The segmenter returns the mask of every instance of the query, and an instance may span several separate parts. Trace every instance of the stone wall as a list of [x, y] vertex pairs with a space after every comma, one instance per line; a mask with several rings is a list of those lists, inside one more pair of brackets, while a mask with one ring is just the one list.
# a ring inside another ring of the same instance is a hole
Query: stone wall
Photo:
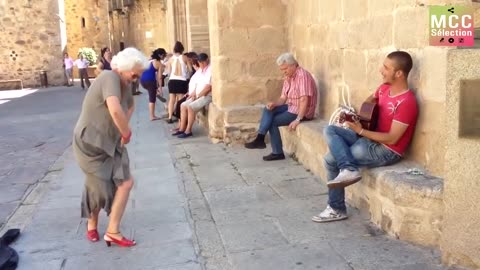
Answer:
[[461, 4], [471, 4], [468, 0], [444, 1], [421, 1], [345, 0], [339, 1], [317, 0], [307, 0], [305, 1], [290, 1], [289, 9], [289, 40], [290, 50], [296, 54], [300, 63], [314, 74], [320, 91], [320, 117], [327, 119], [342, 101], [341, 97], [342, 89], [348, 88], [351, 95], [351, 103], [358, 109], [365, 98], [375, 91], [381, 81], [379, 70], [386, 55], [395, 50], [407, 50], [414, 59], [414, 67], [409, 77], [410, 88], [416, 93], [420, 108], [420, 113], [416, 133], [408, 156], [436, 175], [443, 175], [445, 160], [445, 94], [447, 57], [448, 47], [430, 47], [428, 43], [428, 5]]
[[[12, 1], [0, 0], [0, 32], [2, 37], [0, 43], [0, 80], [15, 79], [22, 79], [25, 87], [30, 87], [39, 86], [40, 82], [38, 74], [39, 70], [47, 70], [48, 80], [50, 85], [59, 85], [63, 83], [62, 54], [59, 17], [54, 15], [59, 13], [58, 4], [58, 0], [32, 1], [24, 0]], [[1, 83], [0, 89], [11, 89], [20, 85], [9, 84]]]
[[154, 49], [161, 47], [168, 51], [172, 45], [168, 44], [166, 25], [166, 7], [163, 1], [140, 0], [135, 2], [131, 13], [129, 26], [133, 35], [133, 42], [130, 46], [132, 45], [138, 48], [144, 52], [149, 56]]
[[187, 31], [188, 41], [187, 46], [189, 51], [202, 52], [206, 53], [210, 56], [210, 42], [209, 38], [208, 17], [208, 0], [187, 0], [186, 6], [187, 24]]
[[86, 47], [92, 48], [99, 54], [102, 47], [110, 47], [108, 20], [108, 13], [109, 7], [108, 0], [84, 0], [80, 1], [76, 0], [65, 0], [65, 11], [67, 34], [67, 45], [66, 50], [72, 58], [76, 59], [79, 48]]
[[166, 0], [167, 4], [167, 19], [166, 23], [168, 34], [168, 42], [171, 49], [166, 51], [172, 51], [175, 42], [180, 41], [184, 45], [186, 52], [190, 49], [186, 46], [188, 45], [187, 24], [187, 17], [186, 10], [187, 0]]
[[209, 132], [211, 137], [228, 143], [244, 141], [253, 135], [258, 125], [259, 115], [259, 108], [255, 106], [266, 102], [280, 95], [282, 82], [281, 75], [275, 62], [276, 57], [285, 51], [287, 47], [287, 38], [286, 19], [287, 7], [284, 1], [272, 0], [247, 0], [241, 1], [209, 0], [208, 4], [209, 18], [210, 44], [213, 72], [213, 103], [210, 107], [209, 114], [210, 127]]
[[478, 120], [480, 116], [480, 93], [475, 90], [471, 96], [463, 97], [475, 101], [475, 106], [466, 109], [474, 110], [473, 119], [477, 118], [477, 122], [461, 118], [460, 109], [464, 106], [468, 106], [461, 101], [462, 81], [470, 81], [477, 80], [474, 90], [480, 88], [480, 76], [478, 72], [480, 68], [480, 50], [476, 50], [453, 50], [449, 52], [447, 64], [446, 115], [446, 140], [447, 154], [446, 152], [445, 175], [444, 202], [445, 207], [441, 248], [444, 262], [450, 265], [460, 264], [476, 269], [480, 269], [480, 226], [480, 215], [478, 210], [480, 206], [479, 196], [480, 192], [480, 186], [478, 182], [479, 173], [477, 168], [480, 157], [480, 133], [472, 137], [461, 138], [459, 132], [461, 121], [467, 120], [465, 124], [469, 126], [474, 126], [479, 130], [480, 123]]

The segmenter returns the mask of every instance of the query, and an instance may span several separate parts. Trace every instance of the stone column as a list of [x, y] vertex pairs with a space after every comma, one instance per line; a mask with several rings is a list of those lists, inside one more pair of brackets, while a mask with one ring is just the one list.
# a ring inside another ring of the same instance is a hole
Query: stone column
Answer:
[[[478, 164], [480, 157], [480, 125], [478, 121], [480, 114], [479, 108], [480, 100], [480, 92], [477, 91], [480, 86], [480, 76], [477, 72], [480, 68], [480, 50], [449, 50], [447, 63], [446, 112], [446, 122], [443, 131], [446, 135], [446, 144], [447, 148], [445, 160], [444, 205], [444, 216], [441, 249], [444, 262], [450, 265], [461, 265], [476, 269], [480, 269], [480, 214], [479, 210], [480, 204], [479, 196], [480, 192]], [[462, 127], [475, 133], [462, 138]]]
[[209, 29], [208, 26], [208, 0], [187, 0], [186, 5], [187, 34], [188, 38], [188, 42], [187, 46], [191, 51], [200, 52], [204, 52], [210, 55]]
[[169, 45], [167, 51], [172, 51], [175, 41], [180, 41], [184, 46], [187, 52], [189, 50], [188, 45], [187, 29], [186, 14], [186, 0], [168, 0], [167, 5], [167, 21], [168, 37], [168, 41]]
[[287, 8], [285, 1], [271, 0], [246, 0], [242, 1], [208, 0], [209, 19], [210, 45], [213, 73], [212, 85], [213, 101], [208, 110], [209, 134], [212, 139], [230, 143], [234, 142], [241, 143], [253, 136], [257, 128], [263, 104], [278, 97], [281, 93], [282, 79], [275, 61], [278, 56], [287, 50], [287, 39], [286, 20]]

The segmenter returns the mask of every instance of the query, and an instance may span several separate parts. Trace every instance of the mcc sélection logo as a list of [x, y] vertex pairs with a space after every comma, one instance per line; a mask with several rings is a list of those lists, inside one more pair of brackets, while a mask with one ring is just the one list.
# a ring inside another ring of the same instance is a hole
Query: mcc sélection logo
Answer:
[[429, 6], [430, 44], [432, 46], [474, 46], [474, 25], [473, 8], [468, 6]]

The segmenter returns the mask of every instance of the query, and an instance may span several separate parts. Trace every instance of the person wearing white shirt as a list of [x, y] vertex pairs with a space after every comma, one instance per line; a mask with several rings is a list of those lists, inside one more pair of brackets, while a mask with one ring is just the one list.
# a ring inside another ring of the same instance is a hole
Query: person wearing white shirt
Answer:
[[65, 74], [67, 78], [67, 82], [68, 86], [72, 86], [74, 85], [73, 72], [72, 73], [73, 65], [73, 59], [70, 57], [69, 57], [68, 53], [64, 53], [64, 62]]
[[[76, 61], [75, 59], [74, 65], [78, 68], [81, 84], [82, 89], [85, 89], [85, 85], [86, 83], [87, 89], [89, 88], [91, 84], [89, 80], [88, 75], [87, 69], [89, 65], [89, 61], [88, 60], [84, 58], [82, 53], [79, 53], [78, 56], [79, 57]], [[85, 80], [85, 84], [84, 83]]]
[[208, 105], [212, 101], [211, 90], [211, 69], [208, 57], [208, 55], [204, 53], [200, 53], [198, 56], [198, 62], [200, 67], [191, 78], [191, 85], [188, 99], [181, 105], [180, 122], [180, 127], [178, 131], [172, 134], [173, 135], [179, 138], [187, 138], [193, 135], [192, 132], [193, 123], [195, 122], [196, 115], [200, 110]]

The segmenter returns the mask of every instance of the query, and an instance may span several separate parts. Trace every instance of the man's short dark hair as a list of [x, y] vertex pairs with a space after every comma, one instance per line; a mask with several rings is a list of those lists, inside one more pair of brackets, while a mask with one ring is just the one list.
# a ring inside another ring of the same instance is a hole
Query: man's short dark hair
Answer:
[[209, 57], [208, 56], [206, 53], [200, 53], [198, 56], [198, 60], [199, 62], [203, 62], [207, 61]]
[[407, 52], [403, 51], [396, 51], [387, 55], [387, 58], [394, 60], [395, 64], [395, 68], [396, 70], [400, 70], [404, 73], [405, 77], [408, 77], [408, 75], [412, 68], [413, 64], [412, 57]]

